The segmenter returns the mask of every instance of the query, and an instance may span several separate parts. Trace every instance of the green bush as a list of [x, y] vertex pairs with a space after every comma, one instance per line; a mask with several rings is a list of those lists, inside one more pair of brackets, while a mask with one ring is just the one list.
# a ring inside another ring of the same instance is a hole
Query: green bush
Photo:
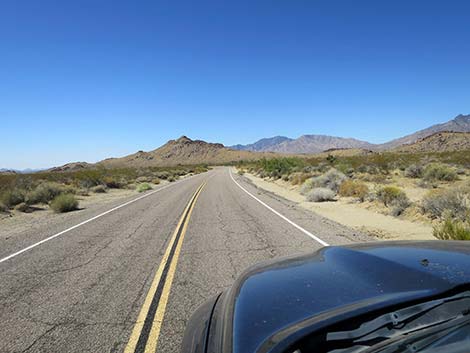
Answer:
[[147, 183], [142, 183], [137, 186], [137, 191], [140, 193], [145, 191], [150, 190], [152, 189], [151, 185]]
[[434, 227], [433, 233], [436, 238], [444, 240], [470, 240], [470, 226], [469, 222], [458, 221], [451, 219], [453, 218], [448, 217], [440, 224]]
[[56, 213], [60, 213], [69, 212], [78, 209], [78, 201], [73, 194], [61, 194], [53, 199], [50, 204], [51, 209], [53, 209]]
[[15, 206], [25, 201], [25, 194], [23, 190], [15, 189], [11, 190], [8, 190], [3, 193], [0, 198], [0, 202], [4, 204], [6, 207], [10, 208]]
[[377, 191], [377, 199], [380, 201], [387, 207], [391, 205], [398, 200], [407, 198], [406, 194], [402, 190], [397, 187], [393, 186], [385, 186]]
[[54, 182], [44, 182], [39, 185], [32, 191], [27, 194], [26, 201], [29, 204], [36, 204], [41, 203], [46, 204], [48, 203], [57, 196], [64, 192], [64, 187]]
[[430, 163], [425, 169], [423, 173], [423, 178], [427, 181], [453, 181], [457, 179], [457, 173], [451, 168], [442, 164], [434, 163]]
[[359, 200], [364, 201], [365, 197], [369, 194], [369, 189], [366, 184], [358, 181], [349, 180], [345, 180], [340, 186], [339, 190], [339, 194], [340, 196], [351, 197], [357, 197]]
[[454, 189], [434, 190], [431, 191], [423, 198], [422, 205], [423, 212], [428, 214], [433, 218], [442, 218], [446, 215], [450, 217], [459, 219], [460, 220], [465, 220], [470, 214], [470, 202], [468, 193], [463, 188], [452, 188]]

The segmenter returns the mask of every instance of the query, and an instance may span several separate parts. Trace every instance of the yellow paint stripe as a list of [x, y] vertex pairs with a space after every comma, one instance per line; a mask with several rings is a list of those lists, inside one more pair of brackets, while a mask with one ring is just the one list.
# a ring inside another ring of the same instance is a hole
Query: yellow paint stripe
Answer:
[[[184, 233], [189, 219], [195, 204], [195, 202], [189, 211], [189, 209], [194, 199], [198, 197], [206, 183], [203, 183], [196, 191], [188, 203], [181, 217], [169, 243], [153, 280], [142, 307], [126, 347], [123, 353], [134, 353], [152, 302], [161, 279], [165, 267], [167, 263], [173, 246], [176, 240], [178, 233], [178, 231], [181, 227], [187, 212], [190, 212], [186, 220], [183, 232], [181, 235], [180, 239], [184, 238]], [[163, 292], [164, 294], [165, 292], [166, 283]], [[181, 244], [182, 240], [178, 243]], [[173, 278], [172, 274], [171, 278]]]
[[155, 353], [157, 348], [158, 341], [169, 297], [180, 254], [186, 231], [187, 230], [190, 218], [198, 198], [206, 183], [204, 183], [198, 191], [196, 195], [195, 200], [189, 212], [184, 225], [170, 265], [164, 286], [162, 292], [150, 333], [147, 342], [145, 353]]

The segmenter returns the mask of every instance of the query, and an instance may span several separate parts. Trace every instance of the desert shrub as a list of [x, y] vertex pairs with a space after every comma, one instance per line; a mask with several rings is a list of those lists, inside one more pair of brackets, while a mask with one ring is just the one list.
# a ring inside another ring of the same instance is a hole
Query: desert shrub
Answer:
[[423, 178], [428, 181], [453, 181], [457, 179], [457, 175], [455, 171], [451, 168], [445, 165], [436, 163], [430, 163], [424, 170], [423, 174]]
[[308, 192], [307, 197], [307, 201], [314, 202], [316, 202], [333, 201], [335, 196], [335, 192], [328, 188], [320, 187], [319, 188], [315, 188]]
[[314, 179], [312, 178], [305, 180], [301, 187], [300, 188], [300, 192], [302, 195], [306, 195], [315, 187], [314, 183]]
[[155, 177], [160, 178], [158, 179], [166, 180], [170, 177], [170, 173], [166, 171], [162, 171], [154, 173]]
[[432, 190], [423, 198], [422, 205], [423, 212], [428, 214], [433, 218], [441, 218], [446, 214], [450, 217], [462, 220], [465, 220], [470, 214], [470, 205], [469, 196], [462, 188], [454, 188], [456, 189], [438, 190]]
[[421, 165], [415, 164], [411, 164], [411, 165], [407, 167], [404, 171], [404, 175], [409, 178], [421, 178], [423, 175], [423, 168]]
[[78, 189], [75, 194], [81, 196], [89, 196], [89, 190], [87, 189]]
[[466, 175], [467, 172], [465, 168], [458, 168], [456, 171], [457, 175]]
[[314, 186], [320, 188], [322, 187], [327, 188], [336, 192], [338, 191], [340, 186], [343, 182], [347, 180], [347, 178], [344, 174], [339, 171], [335, 169], [331, 169], [326, 173], [317, 177], [312, 178]]
[[51, 209], [53, 210], [57, 213], [61, 213], [68, 212], [78, 209], [78, 201], [73, 194], [61, 194], [53, 199], [50, 204]]
[[357, 181], [349, 180], [345, 180], [340, 186], [339, 190], [339, 194], [340, 196], [351, 197], [356, 197], [362, 201], [364, 201], [365, 198], [369, 192], [367, 185], [361, 182]]
[[310, 173], [300, 172], [295, 172], [289, 176], [289, 181], [294, 185], [300, 185], [304, 183], [307, 179], [311, 177], [311, 175]]
[[91, 188], [91, 190], [92, 192], [97, 193], [106, 193], [107, 191], [107, 189], [105, 185], [98, 185]]
[[122, 188], [123, 184], [122, 182], [113, 177], [107, 176], [109, 177], [105, 177], [103, 180], [104, 185], [109, 188], [113, 188], [117, 189]]
[[470, 226], [469, 222], [457, 221], [449, 217], [447, 217], [442, 223], [434, 227], [433, 234], [436, 238], [444, 240], [470, 240]]
[[142, 183], [137, 186], [137, 191], [139, 192], [143, 192], [149, 190], [153, 189], [152, 188], [148, 183]]
[[153, 184], [157, 185], [161, 183], [161, 180], [157, 178], [154, 178], [152, 181]]
[[387, 186], [380, 188], [377, 192], [377, 199], [383, 203], [387, 207], [400, 200], [401, 199], [407, 199], [406, 195], [402, 190], [397, 187], [393, 186]]
[[237, 171], [237, 174], [241, 176], [244, 175], [245, 171], [244, 173], [244, 170], [240, 169]]
[[397, 217], [401, 215], [411, 204], [410, 200], [408, 198], [404, 192], [400, 197], [392, 201], [391, 204], [392, 208], [390, 214], [393, 216]]
[[17, 211], [27, 213], [32, 211], [31, 207], [27, 204], [28, 203], [23, 202], [17, 205], [16, 205], [14, 209]]
[[0, 198], [0, 202], [9, 208], [13, 207], [25, 201], [25, 194], [23, 190], [18, 189], [14, 189], [12, 190], [8, 190], [3, 193]]
[[176, 181], [176, 178], [173, 176], [169, 176], [167, 180], [167, 181], [172, 182]]
[[35, 189], [27, 194], [26, 200], [28, 204], [36, 204], [41, 203], [46, 204], [59, 195], [65, 191], [63, 186], [57, 183], [53, 182], [44, 182], [39, 184]]
[[303, 159], [292, 157], [282, 157], [284, 158], [261, 159], [258, 163], [259, 167], [266, 173], [266, 176], [274, 177], [281, 176], [284, 174], [288, 174], [305, 166], [305, 162]]

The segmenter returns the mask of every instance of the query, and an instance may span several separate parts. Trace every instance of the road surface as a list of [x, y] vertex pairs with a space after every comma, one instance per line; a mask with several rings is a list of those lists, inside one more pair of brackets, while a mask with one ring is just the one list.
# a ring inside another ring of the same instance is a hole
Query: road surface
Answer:
[[211, 171], [164, 186], [140, 196], [134, 196], [91, 213], [82, 211], [68, 221], [32, 229], [7, 239], [0, 239], [0, 352], [169, 352], [178, 352], [185, 324], [193, 311], [208, 298], [227, 288], [245, 268], [260, 261], [282, 256], [314, 251], [326, 244], [337, 245], [365, 239], [350, 230], [300, 208], [285, 200], [258, 189], [243, 177], [231, 173], [229, 168], [216, 168]]

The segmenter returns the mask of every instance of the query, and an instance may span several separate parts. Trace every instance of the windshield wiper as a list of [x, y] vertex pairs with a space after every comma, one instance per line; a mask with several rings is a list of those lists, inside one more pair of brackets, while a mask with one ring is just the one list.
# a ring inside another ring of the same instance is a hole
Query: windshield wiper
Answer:
[[[469, 291], [450, 297], [430, 301], [382, 315], [370, 321], [364, 323], [354, 330], [337, 332], [331, 332], [327, 334], [327, 342], [339, 341], [342, 348], [336, 352], [348, 352], [369, 350], [372, 347], [382, 346], [381, 341], [387, 341], [392, 344], [391, 339], [398, 336], [409, 335], [414, 332], [421, 331], [435, 327], [442, 331], [442, 329], [455, 327], [463, 322], [463, 326], [470, 318], [470, 291]], [[345, 344], [350, 348], [344, 349]]]

